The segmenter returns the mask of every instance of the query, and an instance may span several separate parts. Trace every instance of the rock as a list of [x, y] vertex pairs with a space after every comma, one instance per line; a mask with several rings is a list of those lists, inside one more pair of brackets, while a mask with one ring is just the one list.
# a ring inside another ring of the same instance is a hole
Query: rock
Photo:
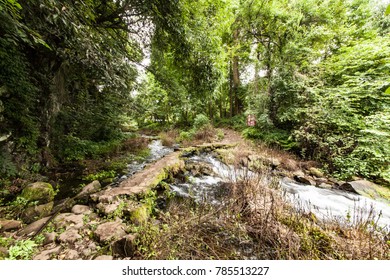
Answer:
[[8, 257], [9, 253], [7, 248], [3, 247], [0, 247], [0, 259]]
[[72, 208], [71, 212], [77, 215], [78, 214], [88, 214], [92, 213], [91, 209], [88, 206], [84, 205], [74, 205]]
[[318, 178], [320, 178], [324, 177], [324, 173], [320, 170], [314, 167], [312, 167], [308, 169], [309, 173], [309, 174]]
[[79, 253], [75, 250], [70, 250], [66, 252], [64, 258], [64, 259], [69, 260], [76, 260], [80, 258]]
[[26, 236], [35, 234], [49, 219], [51, 217], [46, 217], [34, 222], [26, 227], [17, 234], [17, 235], [22, 236]]
[[295, 174], [294, 179], [295, 181], [302, 184], [309, 185], [313, 185], [313, 182], [309, 179], [303, 176], [296, 176]]
[[180, 149], [180, 145], [178, 144], [174, 144], [172, 147], [174, 151], [179, 151]]
[[113, 260], [113, 257], [108, 255], [102, 255], [97, 257], [93, 260]]
[[81, 238], [81, 235], [78, 234], [78, 230], [73, 228], [70, 229], [62, 233], [59, 237], [60, 242], [65, 243], [72, 244], [76, 242], [77, 240]]
[[84, 187], [81, 192], [77, 195], [77, 197], [81, 197], [89, 195], [97, 192], [101, 189], [101, 185], [99, 181], [96, 180], [92, 182]]
[[123, 224], [121, 220], [118, 220], [114, 222], [107, 222], [99, 225], [95, 231], [95, 234], [99, 241], [103, 243], [107, 243], [118, 239], [121, 238], [127, 234], [124, 230], [125, 225]]
[[294, 179], [297, 175], [297, 177], [304, 177], [305, 175], [303, 171], [302, 170], [298, 170], [294, 172], [293, 173]]
[[153, 163], [148, 165], [142, 170], [126, 180], [120, 183], [118, 187], [112, 188], [106, 188], [105, 190], [90, 196], [94, 201], [107, 202], [111, 202], [116, 200], [119, 196], [126, 195], [136, 195], [149, 190], [155, 187], [163, 180], [168, 178], [171, 174], [175, 174], [184, 169], [184, 160], [180, 156], [180, 152], [174, 152]]
[[351, 192], [368, 197], [375, 199], [383, 200], [385, 202], [389, 203], [390, 197], [390, 190], [384, 187], [377, 185], [376, 184], [366, 180], [357, 180], [359, 181], [354, 181], [341, 184], [338, 188], [338, 189], [346, 191]]
[[54, 200], [55, 193], [53, 187], [49, 183], [41, 182], [36, 182], [24, 188], [20, 196], [21, 197], [31, 202], [36, 201], [40, 204], [44, 204], [50, 202]]
[[262, 155], [249, 155], [248, 158], [249, 161], [252, 162], [257, 162], [259, 161], [265, 165], [271, 166], [271, 167], [275, 169], [276, 168], [281, 165], [281, 163], [279, 159], [271, 157], [267, 157]]
[[117, 255], [121, 257], [132, 257], [135, 249], [135, 245], [136, 235], [129, 234], [123, 238], [113, 243], [111, 247], [113, 255]]
[[317, 186], [317, 187], [325, 189], [331, 189], [334, 187], [331, 185], [323, 182], [318, 185]]
[[54, 201], [48, 203], [40, 205], [29, 207], [23, 212], [21, 216], [22, 220], [26, 223], [31, 223], [37, 220], [50, 215], [54, 205]]
[[92, 254], [92, 250], [88, 248], [84, 249], [83, 248], [82, 252], [81, 252], [85, 259], [86, 258], [87, 258], [91, 256]]
[[7, 231], [15, 230], [21, 228], [22, 224], [22, 222], [21, 221], [13, 220], [0, 220], [0, 232]]
[[44, 233], [43, 236], [44, 234], [44, 239], [43, 244], [44, 246], [51, 243], [54, 243], [57, 235], [55, 232], [50, 232], [52, 233]]
[[111, 204], [101, 203], [100, 203], [96, 205], [96, 208], [106, 215], [107, 216], [113, 213], [119, 207], [120, 203], [119, 201], [116, 201]]
[[97, 247], [95, 243], [91, 243], [88, 245], [88, 249], [92, 250], [93, 251], [97, 249]]
[[52, 249], [46, 250], [41, 252], [32, 259], [36, 260], [49, 260], [54, 255], [58, 255], [61, 251], [61, 246], [58, 246]]
[[72, 213], [63, 213], [59, 215], [54, 219], [55, 225], [56, 223], [57, 228], [67, 228], [72, 227], [78, 229], [79, 229], [84, 226], [84, 215], [82, 214], [77, 215]]

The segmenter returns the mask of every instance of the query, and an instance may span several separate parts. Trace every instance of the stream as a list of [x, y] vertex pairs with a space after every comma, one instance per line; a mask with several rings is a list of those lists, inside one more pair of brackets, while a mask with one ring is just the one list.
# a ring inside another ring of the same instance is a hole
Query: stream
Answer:
[[[166, 147], [162, 145], [161, 140], [152, 140], [148, 146], [149, 150], [150, 150], [150, 154], [147, 158], [142, 161], [132, 161], [134, 162], [128, 164], [127, 167], [126, 173], [120, 175], [114, 179], [113, 183], [109, 184], [114, 187], [117, 186], [123, 181], [134, 175], [134, 174], [143, 169], [144, 169], [147, 164], [154, 162], [169, 154], [173, 152], [175, 150], [172, 148]], [[146, 137], [148, 136], [144, 136], [142, 137]]]
[[[326, 221], [336, 220], [341, 223], [353, 225], [372, 219], [377, 222], [377, 224], [385, 229], [390, 230], [390, 206], [384, 203], [359, 195], [335, 189], [323, 189], [309, 185], [300, 184], [286, 177], [279, 180], [279, 185], [283, 193], [286, 200], [294, 205], [297, 209], [315, 214], [317, 218]], [[171, 189], [179, 196], [184, 197], [192, 197], [197, 203], [207, 201], [208, 203], [219, 204], [223, 203], [223, 196], [225, 189], [227, 183], [250, 179], [259, 180], [263, 180], [263, 184], [269, 183], [273, 178], [265, 178], [245, 168], [238, 169], [223, 163], [214, 156], [210, 154], [202, 154], [189, 157], [186, 161], [186, 164], [198, 164], [208, 166], [212, 171], [212, 175], [200, 175], [186, 174], [188, 180], [184, 183], [177, 182], [171, 185]]]
[[[308, 185], [304, 185], [296, 182], [288, 178], [279, 178], [279, 186], [283, 193], [286, 200], [294, 205], [300, 210], [314, 213], [317, 218], [324, 220], [336, 220], [343, 223], [354, 224], [366, 220], [370, 217], [377, 221], [378, 225], [390, 230], [390, 206], [384, 203], [365, 197], [351, 193], [334, 189], [323, 189]], [[195, 174], [188, 172], [184, 174], [186, 178], [185, 182], [178, 180], [174, 183], [170, 184], [171, 189], [180, 197], [192, 198], [198, 203], [206, 202], [217, 205], [223, 203], [224, 196], [230, 183], [245, 179], [264, 180], [261, 183], [265, 185], [275, 178], [270, 177], [260, 176], [246, 168], [242, 168], [238, 169], [223, 163], [212, 153], [203, 153], [199, 155], [190, 155], [185, 158], [186, 165], [199, 166], [208, 170], [207, 172]], [[115, 187], [125, 180], [141, 170], [148, 164], [156, 161], [173, 152], [172, 148], [164, 147], [159, 140], [151, 140], [149, 145], [150, 155], [142, 161], [135, 161], [128, 164], [126, 172], [117, 176], [110, 185]], [[71, 181], [70, 186], [76, 184]]]

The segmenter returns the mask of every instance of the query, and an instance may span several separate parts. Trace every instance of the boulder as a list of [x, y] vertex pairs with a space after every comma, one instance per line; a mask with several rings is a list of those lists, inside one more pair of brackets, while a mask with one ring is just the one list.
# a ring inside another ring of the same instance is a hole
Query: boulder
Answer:
[[84, 187], [81, 192], [76, 196], [78, 197], [83, 197], [97, 192], [101, 189], [101, 185], [99, 181], [96, 180], [92, 182]]
[[50, 215], [54, 205], [53, 201], [45, 204], [29, 207], [22, 213], [21, 218], [25, 223], [31, 223], [37, 220]]
[[67, 260], [76, 260], [80, 258], [79, 254], [76, 250], [72, 250], [72, 249], [68, 251], [65, 254], [64, 259]]
[[59, 241], [63, 243], [74, 244], [77, 240], [81, 238], [81, 235], [78, 234], [78, 230], [73, 228], [70, 229], [62, 233], [59, 237]]
[[385, 202], [389, 203], [390, 199], [390, 190], [387, 188], [377, 185], [376, 184], [366, 180], [356, 180], [358, 181], [353, 181], [344, 183], [339, 186], [338, 189], [346, 191], [351, 192], [368, 197], [385, 201]]
[[21, 221], [13, 220], [0, 220], [0, 232], [5, 231], [10, 231], [15, 230], [21, 228], [22, 224], [22, 222]]
[[77, 215], [80, 214], [90, 214], [92, 212], [90, 208], [88, 206], [84, 205], [74, 205], [72, 208], [71, 212]]
[[71, 227], [74, 228], [79, 229], [84, 226], [84, 215], [82, 214], [77, 215], [72, 213], [61, 213], [63, 214], [59, 214], [54, 220], [55, 223], [57, 228], [67, 228]]
[[136, 235], [130, 234], [128, 235], [127, 235], [123, 238], [118, 240], [112, 244], [111, 249], [112, 247], [112, 253], [121, 257], [129, 257], [133, 256], [133, 255], [136, 245], [135, 246]]
[[31, 224], [27, 226], [19, 232], [18, 233], [17, 235], [22, 236], [26, 236], [35, 234], [50, 218], [51, 217], [46, 217], [41, 219], [37, 221], [36, 221]]
[[55, 232], [50, 232], [52, 233], [45, 233], [43, 234], [44, 238], [43, 244], [44, 246], [48, 244], [54, 243], [57, 235]]
[[118, 201], [116, 201], [110, 204], [102, 203], [102, 202], [97, 204], [96, 207], [102, 213], [107, 216], [115, 212], [115, 210], [117, 210], [120, 205], [120, 202]]
[[307, 185], [315, 185], [315, 183], [314, 183], [309, 179], [303, 176], [294, 175], [294, 180], [299, 183]]
[[116, 221], [112, 222], [107, 222], [99, 225], [95, 231], [96, 232], [94, 232], [96, 236], [101, 243], [107, 243], [111, 241], [117, 240], [120, 238], [124, 237], [126, 234], [125, 229], [124, 231], [125, 226], [120, 219]]
[[32, 184], [31, 184], [25, 188], [23, 190], [20, 196], [21, 197], [29, 201], [30, 202], [37, 201], [39, 205], [40, 204], [44, 204], [50, 202], [54, 200], [55, 193], [53, 187], [49, 183], [41, 182], [37, 182]]
[[58, 246], [52, 249], [46, 250], [45, 250], [41, 252], [32, 259], [36, 260], [47, 260], [51, 259], [53, 255], [58, 255], [61, 251], [61, 246]]
[[308, 171], [309, 174], [318, 178], [320, 178], [324, 177], [324, 173], [320, 170], [319, 169], [314, 167], [310, 167]]

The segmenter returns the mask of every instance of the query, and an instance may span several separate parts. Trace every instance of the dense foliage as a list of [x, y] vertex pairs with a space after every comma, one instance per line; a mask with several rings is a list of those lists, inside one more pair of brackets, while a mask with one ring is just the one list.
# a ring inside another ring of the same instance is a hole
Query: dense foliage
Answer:
[[52, 166], [57, 162], [81, 159], [105, 149], [109, 142], [121, 136], [120, 125], [126, 117], [131, 99], [130, 92], [134, 89], [137, 75], [136, 64], [142, 60], [143, 55], [142, 46], [145, 45], [153, 24], [161, 30], [176, 36], [177, 30], [172, 19], [178, 10], [172, 1], [56, 1], [52, 0], [30, 1], [2, 0], [0, 7], [0, 95], [1, 99], [0, 150], [0, 173], [4, 176], [13, 176], [19, 171], [33, 167], [37, 170], [42, 166]]
[[386, 14], [387, 5], [382, 1], [366, 0], [301, 0], [297, 1], [277, 0], [238, 1], [234, 0], [186, 0], [108, 1], [0, 0], [0, 173], [4, 176], [16, 176], [25, 171], [38, 171], [43, 166], [51, 166], [57, 162], [72, 161], [103, 154], [119, 139], [126, 124], [137, 122], [138, 127], [172, 126], [191, 128], [197, 116], [210, 119], [213, 123], [243, 128], [246, 114], [254, 114], [257, 119], [256, 127], [244, 130], [244, 135], [296, 152], [302, 156], [320, 161], [327, 171], [345, 179], [355, 175], [373, 179], [386, 184], [390, 182], [390, 125], [389, 68], [390, 42], [389, 38], [390, 16]]

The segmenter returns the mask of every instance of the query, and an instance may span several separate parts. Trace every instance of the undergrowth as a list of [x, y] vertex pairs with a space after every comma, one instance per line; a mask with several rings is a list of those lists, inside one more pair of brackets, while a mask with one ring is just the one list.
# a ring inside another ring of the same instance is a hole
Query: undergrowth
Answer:
[[286, 259], [302, 260], [313, 259], [390, 259], [390, 245], [385, 233], [377, 226], [375, 220], [361, 220], [352, 226], [347, 226], [338, 221], [324, 222], [318, 221], [314, 214], [299, 210], [287, 203], [280, 191], [277, 183], [263, 184], [264, 180], [258, 178], [254, 180], [248, 178], [232, 184], [221, 205], [197, 204], [190, 200], [172, 200], [165, 211], [158, 212], [156, 217], [160, 223], [147, 223], [138, 228], [138, 237], [136, 243], [136, 248], [133, 259], [273, 259], [277, 260]]

